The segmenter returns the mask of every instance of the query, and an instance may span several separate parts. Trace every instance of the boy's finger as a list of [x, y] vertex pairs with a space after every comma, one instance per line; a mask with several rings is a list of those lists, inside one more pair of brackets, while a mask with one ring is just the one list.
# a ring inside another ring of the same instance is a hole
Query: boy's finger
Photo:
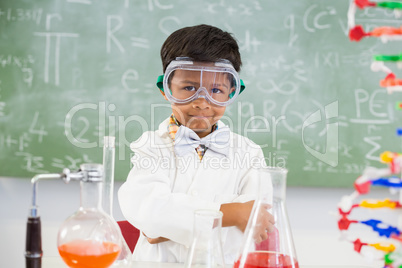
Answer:
[[267, 232], [262, 232], [260, 235], [261, 241], [265, 241], [268, 237], [268, 236]]
[[269, 217], [269, 222], [273, 225], [276, 223], [274, 217], [272, 216], [273, 217]]
[[269, 225], [266, 230], [268, 234], [269, 233], [270, 233], [274, 231], [274, 226], [273, 225]]
[[263, 207], [264, 209], [268, 209], [272, 208], [272, 205], [268, 204], [263, 204]]

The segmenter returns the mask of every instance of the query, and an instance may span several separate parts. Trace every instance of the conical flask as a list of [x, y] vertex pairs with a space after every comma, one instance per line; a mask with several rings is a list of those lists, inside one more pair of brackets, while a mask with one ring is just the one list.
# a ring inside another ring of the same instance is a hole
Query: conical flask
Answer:
[[[259, 180], [260, 185], [259, 190], [259, 195], [254, 204], [244, 235], [243, 247], [237, 260], [234, 265], [235, 268], [299, 268], [292, 236], [287, 214], [285, 203], [286, 195], [286, 182], [287, 170], [282, 168], [270, 167], [263, 167], [261, 170]], [[267, 209], [267, 204], [272, 204], [272, 208], [268, 209], [269, 213], [273, 214], [275, 221], [274, 228], [268, 235], [268, 239], [260, 242], [261, 239], [256, 235], [259, 228], [261, 209]], [[273, 195], [272, 197], [269, 190], [271, 182], [273, 187]]]
[[[104, 177], [102, 206], [105, 212], [114, 220], [113, 211], [113, 200], [114, 178], [115, 156], [115, 136], [105, 136], [104, 138], [103, 157]], [[119, 227], [122, 243], [122, 247], [119, 255], [116, 260], [111, 267], [130, 267], [132, 260], [132, 255], [131, 251], [126, 242]]]
[[194, 223], [193, 240], [184, 267], [187, 268], [224, 268], [224, 260], [221, 237], [222, 218], [223, 212], [211, 210], [196, 210], [194, 216]]
[[71, 216], [64, 221], [59, 230], [57, 241], [59, 253], [65, 263], [72, 268], [84, 267], [91, 268], [105, 268], [110, 267], [117, 258], [120, 253], [122, 245], [122, 240], [120, 230], [116, 222], [106, 213], [102, 210], [102, 197], [103, 167], [99, 164], [83, 164], [80, 168], [81, 176], [80, 180], [81, 192], [81, 200], [79, 209]]

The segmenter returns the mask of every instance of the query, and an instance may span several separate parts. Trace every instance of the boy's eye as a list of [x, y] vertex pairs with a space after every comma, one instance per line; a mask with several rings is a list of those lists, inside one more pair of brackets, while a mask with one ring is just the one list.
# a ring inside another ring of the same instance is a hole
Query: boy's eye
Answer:
[[184, 90], [189, 91], [194, 91], [197, 89], [193, 86], [187, 86], [183, 88]]
[[224, 93], [219, 89], [217, 88], [212, 88], [211, 93], [212, 91], [212, 94]]

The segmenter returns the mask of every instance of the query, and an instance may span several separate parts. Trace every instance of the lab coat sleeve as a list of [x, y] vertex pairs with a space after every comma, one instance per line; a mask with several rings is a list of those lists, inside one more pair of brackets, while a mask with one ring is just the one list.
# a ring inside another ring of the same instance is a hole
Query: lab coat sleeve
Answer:
[[273, 193], [272, 182], [269, 176], [266, 172], [263, 171], [265, 165], [266, 165], [264, 156], [263, 152], [261, 148], [256, 148], [257, 144], [253, 144], [253, 148], [248, 148], [247, 151], [250, 152], [250, 159], [247, 171], [242, 177], [240, 181], [239, 188], [239, 195], [232, 202], [247, 202], [253, 200], [257, 200], [258, 194], [262, 194], [266, 197], [269, 197], [268, 203], [272, 204], [272, 197]]
[[219, 211], [220, 207], [219, 203], [211, 202], [183, 193], [172, 193], [168, 168], [160, 166], [149, 168], [148, 160], [157, 165], [159, 159], [163, 156], [160, 149], [149, 146], [138, 146], [134, 143], [131, 148], [135, 151], [135, 156], [132, 160], [134, 166], [131, 170], [126, 181], [121, 187], [118, 192], [119, 203], [123, 214], [126, 219], [137, 228], [141, 230], [146, 236], [151, 238], [164, 237], [189, 247], [192, 239], [194, 211], [198, 209], [210, 209]]

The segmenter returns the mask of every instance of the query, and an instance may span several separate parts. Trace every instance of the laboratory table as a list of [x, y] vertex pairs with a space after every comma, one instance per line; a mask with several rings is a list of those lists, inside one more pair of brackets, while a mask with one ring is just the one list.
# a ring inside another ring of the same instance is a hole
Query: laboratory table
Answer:
[[[132, 268], [183, 268], [183, 264], [181, 263], [168, 263], [146, 262], [134, 262], [131, 267]], [[61, 259], [60, 257], [44, 257], [43, 260], [42, 267], [45, 268], [68, 268]], [[367, 266], [345, 265], [301, 265], [300, 268], [371, 268], [374, 266]], [[227, 266], [227, 268], [230, 268], [230, 266]], [[112, 267], [115, 268], [119, 268], [117, 267]]]

